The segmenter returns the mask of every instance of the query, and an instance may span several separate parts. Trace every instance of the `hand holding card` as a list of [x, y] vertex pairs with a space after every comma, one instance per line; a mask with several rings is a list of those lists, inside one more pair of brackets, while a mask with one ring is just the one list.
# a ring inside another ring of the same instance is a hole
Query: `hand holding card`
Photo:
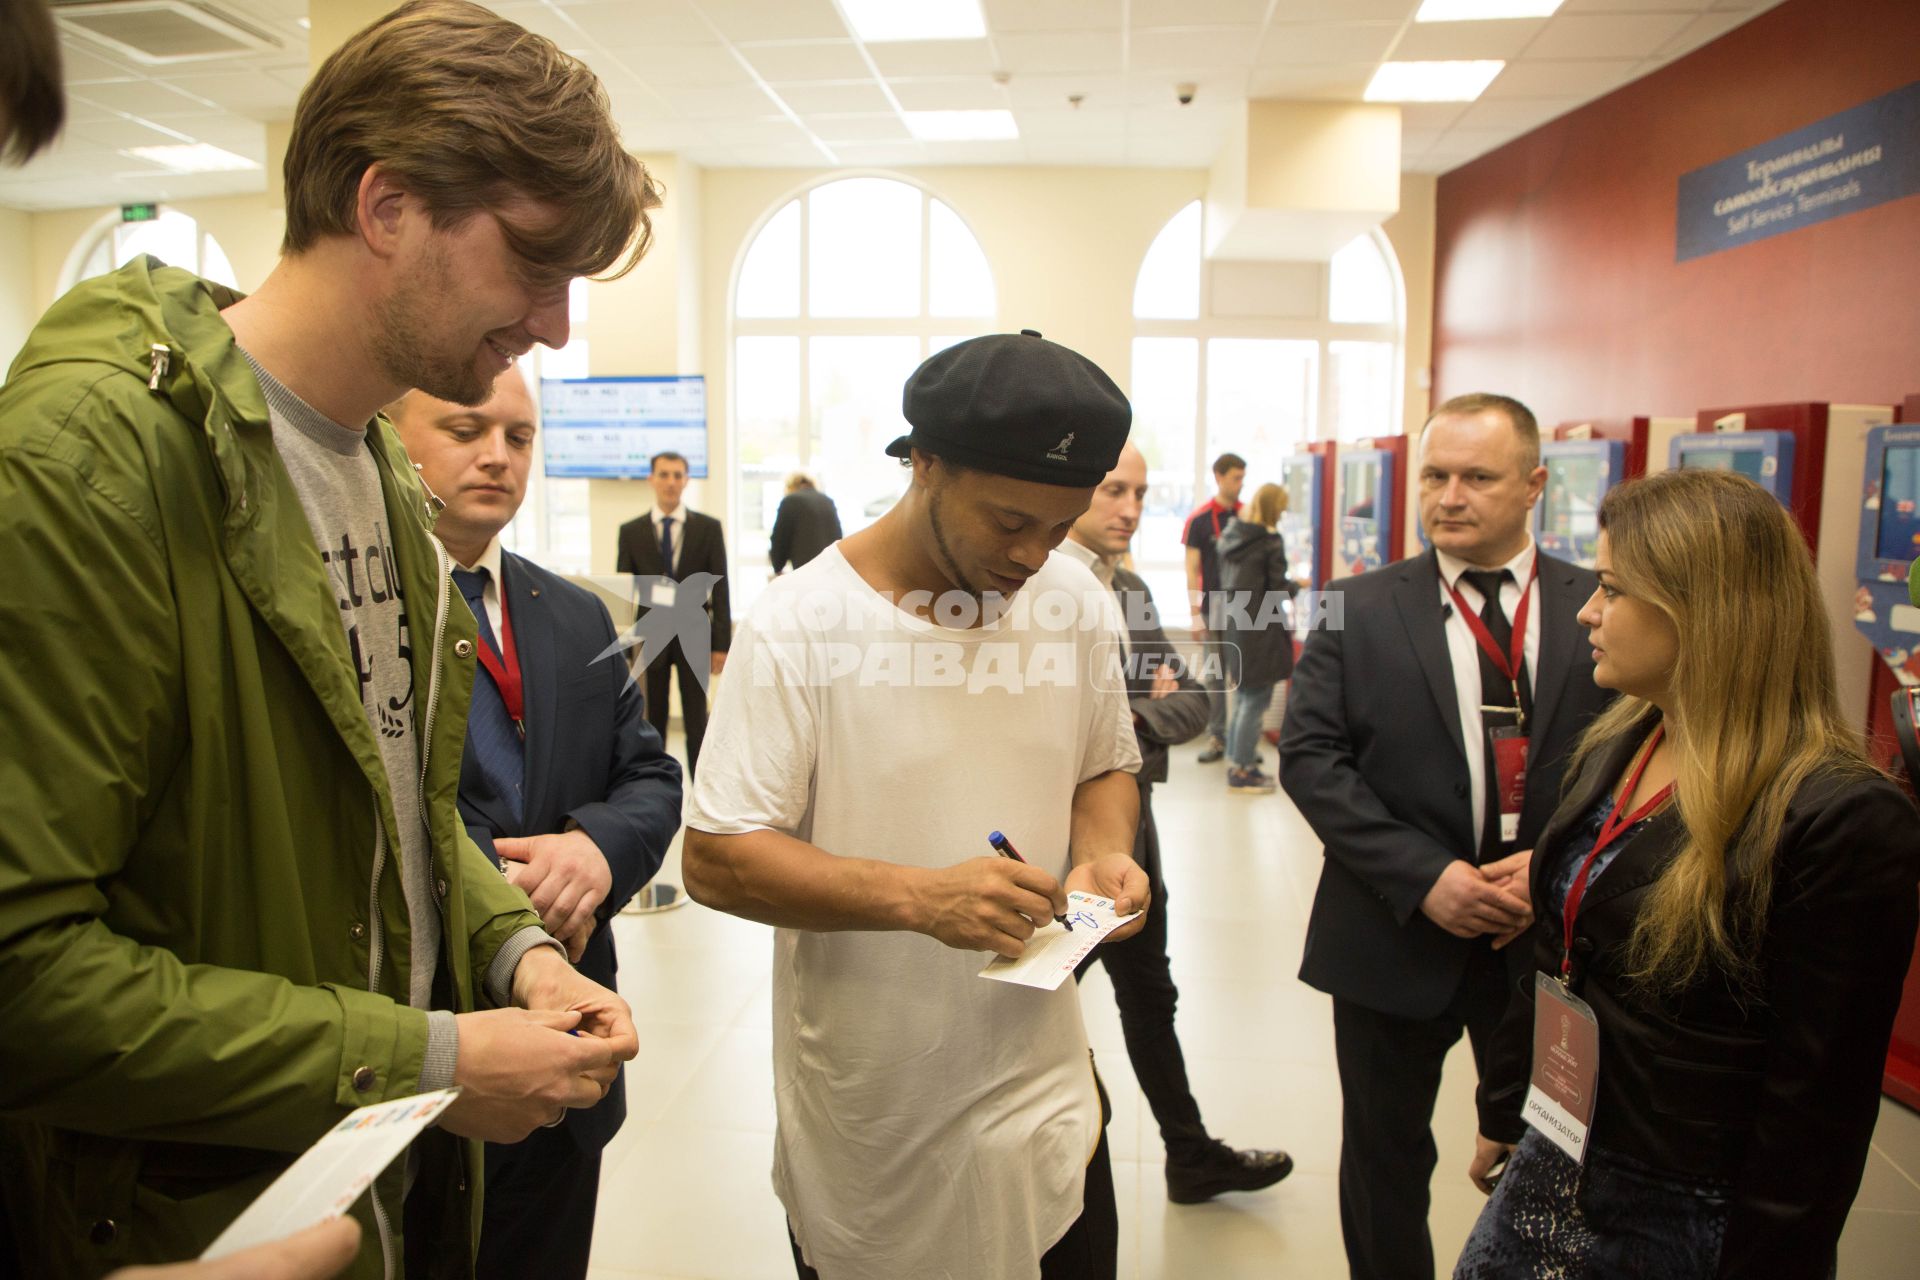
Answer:
[[326, 1220], [342, 1216], [406, 1147], [454, 1101], [460, 1090], [448, 1089], [402, 1098], [357, 1109], [342, 1119], [275, 1180], [201, 1255], [204, 1262], [222, 1258], [255, 1246], [274, 1242]]

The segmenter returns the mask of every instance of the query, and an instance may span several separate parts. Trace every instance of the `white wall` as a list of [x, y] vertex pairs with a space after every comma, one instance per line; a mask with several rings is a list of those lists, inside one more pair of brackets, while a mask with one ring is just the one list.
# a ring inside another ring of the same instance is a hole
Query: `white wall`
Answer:
[[33, 282], [34, 250], [32, 240], [32, 216], [24, 212], [0, 208], [0, 375], [12, 361], [41, 309]]

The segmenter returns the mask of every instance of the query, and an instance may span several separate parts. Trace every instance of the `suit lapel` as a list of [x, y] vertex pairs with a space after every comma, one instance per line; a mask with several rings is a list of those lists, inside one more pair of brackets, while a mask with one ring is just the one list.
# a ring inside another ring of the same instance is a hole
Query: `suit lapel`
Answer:
[[1532, 702], [1536, 717], [1528, 735], [1535, 744], [1545, 741], [1582, 638], [1577, 613], [1582, 601], [1576, 598], [1579, 589], [1572, 567], [1536, 551], [1539, 561], [1538, 591], [1540, 612], [1538, 668], [1534, 673]]
[[557, 727], [553, 721], [557, 692], [555, 687], [554, 638], [552, 619], [526, 567], [515, 554], [502, 552], [503, 590], [508, 603], [522, 678], [526, 729], [522, 807], [524, 830], [540, 830], [544, 812], [547, 761], [552, 751]]
[[1439, 711], [1452, 748], [1465, 758], [1457, 693], [1445, 631], [1445, 621], [1437, 590], [1439, 579], [1436, 556], [1430, 551], [1417, 559], [1405, 562], [1394, 591], [1394, 598], [1414, 653]]

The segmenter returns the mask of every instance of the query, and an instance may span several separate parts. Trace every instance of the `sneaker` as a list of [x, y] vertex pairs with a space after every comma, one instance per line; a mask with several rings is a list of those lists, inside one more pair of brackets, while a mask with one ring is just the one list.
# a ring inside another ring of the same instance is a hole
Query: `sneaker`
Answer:
[[1227, 782], [1231, 791], [1242, 794], [1263, 794], [1275, 792], [1277, 786], [1275, 779], [1255, 766], [1245, 770], [1229, 767]]
[[1196, 1163], [1168, 1163], [1165, 1169], [1169, 1200], [1177, 1204], [1202, 1203], [1224, 1192], [1257, 1191], [1273, 1185], [1288, 1176], [1294, 1165], [1287, 1152], [1276, 1150], [1236, 1150], [1217, 1140], [1204, 1157]]
[[1216, 737], [1209, 737], [1206, 747], [1198, 756], [1198, 763], [1209, 764], [1217, 762], [1224, 758], [1225, 750], [1223, 739]]

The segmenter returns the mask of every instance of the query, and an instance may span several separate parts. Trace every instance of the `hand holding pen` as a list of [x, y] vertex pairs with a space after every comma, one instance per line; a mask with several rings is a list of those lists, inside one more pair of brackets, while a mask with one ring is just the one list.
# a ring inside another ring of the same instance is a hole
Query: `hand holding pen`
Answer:
[[997, 851], [939, 868], [914, 869], [908, 880], [909, 892], [902, 904], [906, 927], [929, 935], [949, 947], [966, 951], [990, 951], [1011, 959], [1020, 957], [1037, 928], [1067, 910], [1067, 897], [1060, 881], [1044, 870], [1027, 864], [1015, 854]]
[[[1024, 865], [1029, 865], [1026, 860], [1003, 834], [997, 830], [990, 833], [987, 841], [1002, 857], [1009, 858]], [[1072, 925], [1065, 916], [1055, 913], [1054, 919], [1068, 930], [1072, 931]]]

